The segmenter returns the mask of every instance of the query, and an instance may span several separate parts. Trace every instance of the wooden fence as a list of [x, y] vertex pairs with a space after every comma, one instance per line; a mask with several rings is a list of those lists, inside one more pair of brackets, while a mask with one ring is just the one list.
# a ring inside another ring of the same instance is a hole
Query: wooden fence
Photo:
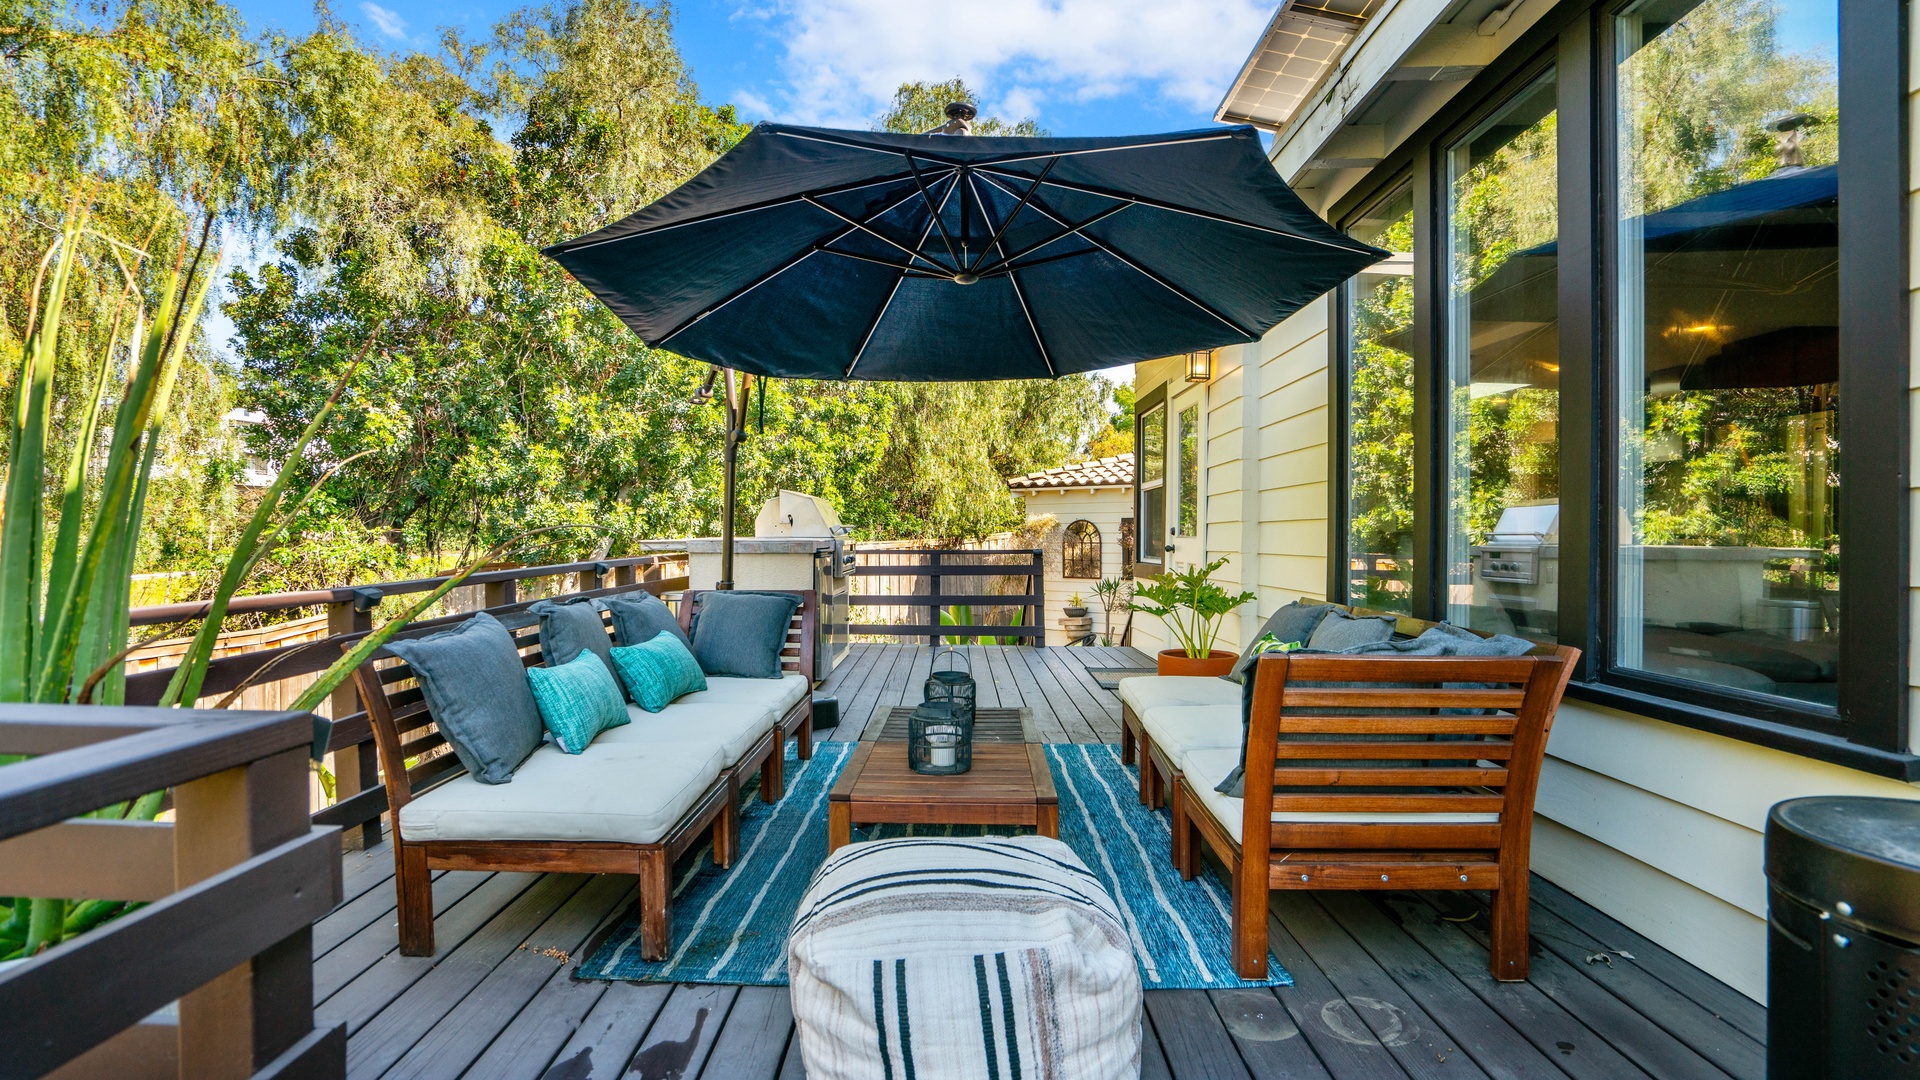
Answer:
[[[447, 580], [439, 577], [302, 592], [233, 598], [230, 613], [283, 613], [320, 607], [325, 633], [317, 637], [224, 655], [210, 663], [200, 702], [217, 702], [237, 689], [266, 698], [278, 694], [289, 700], [299, 692], [274, 688], [277, 684], [304, 687], [342, 655], [342, 648], [372, 630], [384, 598], [429, 592]], [[685, 555], [655, 554], [628, 558], [494, 570], [479, 572], [438, 607], [449, 621], [478, 607], [500, 614], [520, 611], [539, 598], [565, 594], [599, 596], [645, 589], [657, 595], [687, 588]], [[330, 802], [313, 813], [313, 821], [349, 829], [347, 844], [356, 847], [378, 841], [387, 799], [380, 781], [370, 728], [353, 679], [348, 679], [314, 713], [332, 722], [325, 750], [334, 788]], [[127, 701], [131, 706], [156, 704], [175, 668], [170, 665], [128, 672]], [[135, 608], [130, 617], [133, 626], [173, 624], [204, 616], [205, 602]], [[428, 618], [414, 625], [431, 625], [441, 620]]]
[[[983, 637], [1018, 639], [1023, 644], [1044, 644], [1044, 559], [1041, 549], [1009, 548], [948, 549], [856, 548], [855, 587], [860, 590], [849, 597], [851, 635], [892, 639], [922, 639], [932, 646], [944, 638], [977, 643]], [[970, 626], [941, 625], [940, 614], [957, 607], [966, 607], [974, 619]], [[877, 618], [874, 609], [911, 609], [902, 619]], [[870, 621], [858, 621], [859, 614], [868, 614]]]

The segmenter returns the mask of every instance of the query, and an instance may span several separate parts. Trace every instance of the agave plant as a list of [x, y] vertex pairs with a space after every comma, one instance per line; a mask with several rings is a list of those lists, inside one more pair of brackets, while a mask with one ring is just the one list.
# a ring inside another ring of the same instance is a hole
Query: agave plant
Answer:
[[[45, 480], [56, 358], [61, 342], [63, 308], [83, 243], [100, 239], [77, 214], [46, 254], [31, 303], [17, 389], [0, 520], [0, 702], [124, 704], [132, 573], [147, 491], [166, 422], [174, 379], [205, 302], [213, 274], [198, 272], [208, 232], [192, 262], [180, 258], [149, 312], [134, 275], [122, 265], [123, 286], [108, 347], [93, 366], [52, 522], [47, 522]], [[233, 550], [199, 629], [162, 697], [163, 706], [190, 705], [197, 701], [230, 598], [285, 532], [306, 500], [333, 473], [331, 469], [290, 502], [287, 497], [294, 469], [286, 469], [265, 494]], [[0, 920], [0, 961], [35, 953], [130, 909], [118, 901], [14, 897]], [[367, 637], [328, 669], [292, 704], [298, 710], [313, 709], [396, 632], [499, 552], [496, 548]], [[122, 341], [134, 353], [114, 413], [104, 466], [92, 468], [109, 382]], [[152, 820], [165, 793], [95, 811], [92, 816]], [[327, 421], [345, 384], [346, 376], [294, 445], [290, 458], [297, 461]]]

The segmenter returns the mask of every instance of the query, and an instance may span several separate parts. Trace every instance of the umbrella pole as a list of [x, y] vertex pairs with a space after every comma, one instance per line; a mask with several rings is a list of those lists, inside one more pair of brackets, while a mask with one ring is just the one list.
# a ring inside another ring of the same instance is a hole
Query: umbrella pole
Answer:
[[742, 434], [744, 407], [743, 396], [737, 393], [738, 376], [734, 370], [726, 369], [725, 374], [725, 408], [727, 428], [723, 447], [723, 502], [721, 518], [721, 567], [716, 589], [733, 590], [736, 479], [738, 445]]

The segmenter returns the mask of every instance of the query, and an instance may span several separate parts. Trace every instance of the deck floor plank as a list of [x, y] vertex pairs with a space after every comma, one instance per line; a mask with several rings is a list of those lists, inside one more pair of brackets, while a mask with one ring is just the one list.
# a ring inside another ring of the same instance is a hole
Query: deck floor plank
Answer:
[[1491, 975], [1484, 950], [1430, 905], [1411, 895], [1388, 893], [1381, 900], [1397, 917], [1398, 926], [1518, 1031], [1574, 1080], [1647, 1080], [1645, 1073], [1530, 982], [1500, 982]]
[[1033, 718], [1035, 729], [1043, 743], [1065, 743], [1073, 741], [1061, 715], [1061, 711], [1073, 709], [1069, 702], [1056, 702], [1045, 694], [1034, 674], [1016, 649], [1000, 649], [999, 658], [1005, 663], [1013, 681]]
[[1035, 649], [1040, 661], [1048, 666], [1067, 693], [1077, 704], [1084, 720], [1089, 726], [1093, 742], [1117, 742], [1119, 734], [1119, 711], [1116, 698], [1099, 687], [1083, 665], [1059, 654], [1075, 650]]
[[536, 1075], [553, 1080], [619, 1080], [627, 1074], [627, 1064], [678, 986], [659, 983], [616, 982], [609, 985], [543, 1073], [522, 1075], [529, 1077]]
[[1270, 909], [1268, 919], [1270, 952], [1293, 977], [1294, 985], [1275, 989], [1274, 993], [1334, 1080], [1405, 1080], [1407, 1073], [1389, 1052], [1358, 1019], [1355, 1010]]
[[1711, 1011], [1663, 982], [1635, 963], [1608, 955], [1608, 961], [1588, 961], [1588, 957], [1599, 955], [1598, 945], [1550, 910], [1535, 908], [1532, 917], [1532, 938], [1569, 965], [1632, 1006], [1637, 1011], [1738, 1080], [1766, 1080], [1766, 1048]]
[[1331, 892], [1314, 894], [1314, 899], [1369, 955], [1403, 992], [1438, 1022], [1443, 1030], [1494, 1080], [1559, 1080], [1567, 1074], [1546, 1056], [1400, 928], [1393, 925], [1361, 892]]
[[1633, 962], [1754, 1040], [1764, 1045], [1767, 1034], [1766, 1008], [1709, 975], [1664, 948], [1547, 881], [1535, 877], [1531, 890], [1536, 907], [1544, 907], [1584, 934], [1596, 951], [1603, 950], [1616, 954], [1624, 950], [1631, 953]]
[[1257, 1077], [1286, 1077], [1301, 1080], [1331, 1080], [1331, 1076], [1284, 1007], [1269, 987], [1209, 991], [1208, 996], [1226, 1033], [1231, 1037], [1248, 1069]]
[[349, 1021], [351, 1030], [382, 1008], [424, 972], [539, 879], [537, 874], [484, 874], [477, 884], [464, 879], [445, 892], [435, 888], [436, 958], [403, 957], [398, 954], [397, 920], [384, 920], [368, 927], [315, 963], [316, 1002], [334, 1022]]
[[[313, 926], [313, 954], [316, 959], [324, 955], [395, 910], [396, 904], [393, 889], [379, 889], [377, 885], [337, 906]], [[437, 882], [444, 872], [435, 872], [432, 877]], [[487, 874], [481, 873], [476, 876], [484, 879]]]
[[1347, 1001], [1347, 1016], [1364, 1024], [1378, 1041], [1385, 1045], [1413, 1080], [1488, 1080], [1486, 1072], [1462, 1048], [1462, 1042], [1417, 1002], [1307, 893], [1284, 891], [1273, 893], [1272, 909]]
[[1019, 707], [1028, 709], [1031, 715], [1036, 715], [1035, 704], [1027, 699], [1014, 679], [1007, 661], [1004, 647], [988, 647], [981, 650], [998, 698], [1003, 707]]
[[1095, 711], [1089, 706], [1085, 707], [1063, 683], [1058, 673], [1044, 658], [1048, 650], [1029, 647], [1018, 650], [1016, 662], [1024, 664], [1053, 709], [1067, 735], [1067, 741], [1081, 743], [1102, 741], [1097, 737], [1090, 713]]
[[1251, 1080], [1251, 1076], [1232, 1039], [1222, 1024], [1206, 992], [1201, 990], [1162, 990], [1146, 996], [1146, 1008], [1163, 1049], [1171, 1076], [1176, 1080]]
[[700, 1075], [711, 1080], [775, 1080], [794, 1029], [794, 1020], [786, 987], [741, 987]]
[[[403, 1057], [525, 941], [530, 930], [541, 926], [586, 884], [586, 876], [548, 874], [495, 915], [487, 924], [449, 953], [433, 960], [432, 965], [365, 1024], [351, 1031], [346, 1072], [350, 1078], [378, 1078]], [[512, 1017], [499, 1017], [502, 1026]]]
[[[567, 902], [512, 950], [425, 1032], [384, 1075], [392, 1080], [456, 1080], [487, 1048], [497, 1034], [531, 1002], [557, 971], [564, 970], [597, 927], [633, 893], [633, 883], [619, 875], [592, 876]], [[441, 1000], [453, 998], [450, 991]]]
[[735, 1002], [740, 987], [712, 985], [677, 985], [630, 1059], [626, 1074], [634, 1080], [690, 1080], [699, 1076]]

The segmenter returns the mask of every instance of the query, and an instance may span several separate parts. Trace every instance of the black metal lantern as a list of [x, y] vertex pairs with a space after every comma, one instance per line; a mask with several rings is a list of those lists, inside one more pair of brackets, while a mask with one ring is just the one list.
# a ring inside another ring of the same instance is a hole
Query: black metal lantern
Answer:
[[916, 772], [932, 775], [953, 775], [970, 771], [973, 723], [970, 707], [963, 716], [958, 705], [948, 702], [927, 701], [915, 708], [908, 721], [908, 748], [910, 768]]
[[948, 648], [935, 654], [931, 666], [936, 665], [949, 654], [968, 666], [969, 671], [932, 669], [923, 689], [923, 701], [929, 703], [946, 703], [955, 706], [956, 715], [964, 716], [970, 730], [975, 716], [976, 684], [970, 673], [970, 663], [958, 649]]

